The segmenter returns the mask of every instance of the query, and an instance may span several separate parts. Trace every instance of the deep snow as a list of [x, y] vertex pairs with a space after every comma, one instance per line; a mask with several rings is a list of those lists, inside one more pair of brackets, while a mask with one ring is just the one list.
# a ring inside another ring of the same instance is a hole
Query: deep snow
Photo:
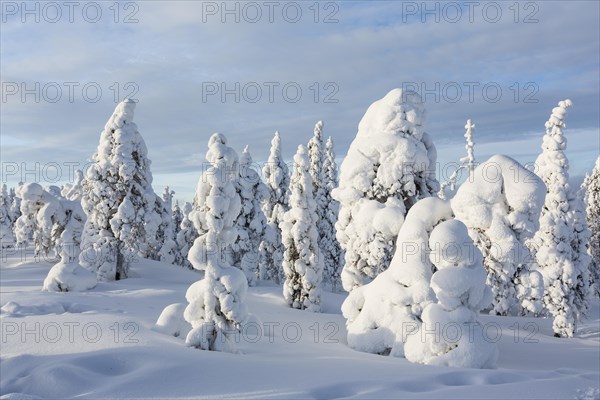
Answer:
[[[498, 368], [493, 370], [461, 369], [413, 364], [402, 358], [373, 355], [352, 350], [346, 344], [345, 322], [339, 310], [346, 294], [323, 293], [321, 314], [291, 309], [284, 302], [281, 288], [261, 282], [247, 292], [248, 310], [256, 316], [236, 345], [240, 354], [203, 351], [185, 346], [182, 339], [155, 332], [152, 328], [164, 307], [173, 303], [184, 302], [185, 290], [202, 274], [179, 267], [143, 260], [132, 266], [130, 278], [116, 282], [102, 282], [92, 291], [80, 293], [41, 292], [41, 288], [52, 262], [32, 262], [32, 254], [27, 254], [28, 260], [22, 263], [18, 256], [2, 257], [0, 273], [1, 338], [0, 391], [2, 398], [68, 398], [72, 397], [153, 398], [428, 398], [598, 398], [600, 394], [600, 315], [598, 299], [594, 300], [589, 320], [583, 322], [574, 339], [553, 338], [551, 320], [480, 315], [481, 321], [489, 327], [489, 337], [496, 336], [495, 326], [501, 327]], [[266, 328], [258, 337], [256, 326], [271, 327], [269, 336]]]

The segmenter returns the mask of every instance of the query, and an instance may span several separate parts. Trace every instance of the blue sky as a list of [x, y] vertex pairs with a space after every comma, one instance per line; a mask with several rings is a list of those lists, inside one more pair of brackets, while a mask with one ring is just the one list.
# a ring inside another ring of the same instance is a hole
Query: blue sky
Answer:
[[[468, 117], [476, 122], [476, 156], [480, 161], [495, 153], [504, 153], [524, 163], [535, 160], [550, 110], [562, 99], [570, 98], [575, 103], [567, 118], [571, 174], [576, 177], [591, 169], [600, 149], [600, 48], [599, 3], [595, 1], [475, 2], [470, 10], [464, 2], [293, 2], [203, 2], [147, 1], [114, 3], [110, 2], [76, 2], [71, 14], [63, 4], [59, 15], [49, 3], [29, 2], [24, 10], [21, 2], [2, 2], [0, 75], [2, 83], [2, 100], [0, 113], [2, 180], [13, 186], [26, 173], [25, 180], [52, 184], [58, 164], [63, 182], [71, 165], [83, 165], [95, 150], [100, 132], [118, 100], [131, 93], [139, 100], [135, 120], [148, 146], [157, 193], [170, 183], [178, 198], [190, 200], [200, 171], [209, 135], [217, 131], [226, 135], [239, 152], [248, 143], [255, 160], [265, 160], [274, 130], [281, 131], [285, 157], [290, 159], [298, 144], [309, 141], [315, 121], [325, 120], [325, 134], [333, 136], [339, 158], [343, 158], [367, 107], [395, 87], [419, 88], [427, 107], [427, 130], [437, 144], [440, 164], [456, 161], [464, 152], [463, 126]], [[223, 100], [221, 88], [230, 90]], [[303, 94], [296, 100], [298, 87]]]

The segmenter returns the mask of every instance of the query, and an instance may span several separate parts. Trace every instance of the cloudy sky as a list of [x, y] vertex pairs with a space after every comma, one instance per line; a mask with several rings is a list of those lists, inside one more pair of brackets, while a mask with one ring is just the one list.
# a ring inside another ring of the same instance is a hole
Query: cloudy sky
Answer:
[[148, 146], [157, 192], [169, 183], [180, 199], [191, 200], [211, 132], [225, 133], [233, 147], [240, 150], [248, 143], [255, 161], [266, 160], [273, 132], [281, 131], [285, 157], [290, 160], [298, 144], [309, 141], [315, 121], [325, 121], [325, 134], [333, 137], [339, 158], [343, 158], [367, 107], [395, 87], [415, 88], [424, 98], [427, 109], [427, 129], [437, 144], [440, 164], [456, 161], [463, 153], [463, 126], [469, 117], [476, 123], [476, 156], [481, 160], [495, 153], [505, 153], [524, 163], [535, 161], [550, 111], [561, 99], [570, 98], [574, 104], [567, 119], [571, 173], [576, 179], [591, 169], [600, 149], [599, 111], [600, 47], [599, 7], [598, 1], [472, 2], [349, 1], [345, 2], [215, 2], [169, 1], [45, 3], [1, 2], [1, 140], [2, 180], [10, 186], [21, 180], [51, 184], [67, 180], [72, 166], [83, 166], [95, 150], [101, 130], [120, 98], [132, 97], [138, 100], [135, 120]]

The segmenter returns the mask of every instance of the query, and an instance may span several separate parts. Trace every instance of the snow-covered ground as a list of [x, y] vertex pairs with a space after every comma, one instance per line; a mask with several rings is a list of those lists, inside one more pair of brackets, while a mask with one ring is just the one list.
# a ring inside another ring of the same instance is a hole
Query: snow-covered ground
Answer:
[[185, 302], [184, 295], [189, 285], [201, 276], [198, 272], [143, 259], [132, 267], [132, 276], [124, 281], [101, 283], [90, 292], [76, 293], [41, 292], [41, 286], [52, 264], [45, 262], [35, 262], [29, 253], [26, 263], [16, 256], [1, 259], [0, 280], [1, 331], [0, 392], [3, 398], [199, 398], [454, 398], [458, 399], [477, 398], [600, 398], [600, 310], [598, 299], [594, 300], [589, 319], [583, 322], [575, 339], [553, 338], [551, 320], [545, 319], [481, 316], [489, 339], [499, 338], [498, 368], [493, 370], [459, 369], [413, 364], [404, 359], [357, 352], [347, 347], [345, 323], [340, 310], [345, 294], [323, 293], [323, 314], [290, 309], [283, 300], [281, 287], [261, 286], [250, 288], [247, 299], [249, 311], [257, 317], [238, 338], [239, 354], [203, 351], [186, 347], [182, 340], [156, 332], [152, 328], [164, 307], [172, 303]]

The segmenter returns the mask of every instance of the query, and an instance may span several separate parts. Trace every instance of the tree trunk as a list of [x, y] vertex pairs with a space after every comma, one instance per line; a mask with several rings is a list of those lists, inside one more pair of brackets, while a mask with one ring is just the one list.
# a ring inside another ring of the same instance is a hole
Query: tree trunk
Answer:
[[127, 277], [127, 273], [124, 256], [122, 252], [122, 245], [120, 242], [117, 248], [116, 270], [115, 276], [115, 280], [125, 279]]

